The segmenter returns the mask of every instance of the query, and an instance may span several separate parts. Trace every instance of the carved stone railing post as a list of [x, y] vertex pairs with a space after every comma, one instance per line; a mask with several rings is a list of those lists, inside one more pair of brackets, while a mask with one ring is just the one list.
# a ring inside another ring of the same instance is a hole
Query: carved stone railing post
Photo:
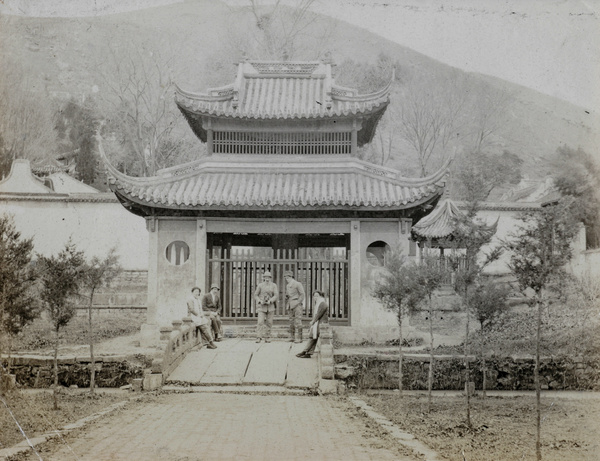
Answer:
[[320, 379], [334, 380], [334, 360], [333, 337], [333, 332], [331, 326], [328, 324], [321, 324], [320, 329]]

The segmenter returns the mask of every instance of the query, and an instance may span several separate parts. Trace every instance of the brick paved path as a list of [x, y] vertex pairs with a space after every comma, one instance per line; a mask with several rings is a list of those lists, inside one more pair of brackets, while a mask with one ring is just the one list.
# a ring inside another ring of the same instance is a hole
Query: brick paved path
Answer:
[[189, 461], [204, 460], [218, 461], [223, 460], [343, 460], [406, 460], [391, 448], [389, 442], [383, 441], [367, 429], [362, 418], [354, 418], [336, 402], [322, 397], [279, 395], [252, 395], [191, 393], [187, 394], [165, 394], [102, 419], [82, 431], [67, 438], [70, 447], [55, 441], [56, 448], [42, 454], [44, 460], [126, 460], [130, 461], [143, 460]]

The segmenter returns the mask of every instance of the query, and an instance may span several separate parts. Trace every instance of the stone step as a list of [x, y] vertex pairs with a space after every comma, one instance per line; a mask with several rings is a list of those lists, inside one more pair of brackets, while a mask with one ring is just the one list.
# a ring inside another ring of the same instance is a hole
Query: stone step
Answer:
[[292, 388], [284, 386], [270, 385], [258, 385], [254, 386], [248, 385], [241, 385], [223, 386], [225, 385], [212, 386], [208, 385], [204, 386], [186, 386], [171, 384], [166, 384], [160, 389], [164, 392], [181, 393], [222, 393], [247, 394], [254, 393], [259, 394], [290, 395], [305, 395], [310, 390], [297, 388]]
[[[255, 338], [257, 329], [256, 325], [240, 326], [223, 325], [224, 336], [228, 338]], [[290, 336], [288, 326], [277, 325], [272, 327], [271, 332], [271, 339], [290, 339]], [[302, 339], [308, 338], [309, 330], [308, 328], [303, 328], [302, 335]]]

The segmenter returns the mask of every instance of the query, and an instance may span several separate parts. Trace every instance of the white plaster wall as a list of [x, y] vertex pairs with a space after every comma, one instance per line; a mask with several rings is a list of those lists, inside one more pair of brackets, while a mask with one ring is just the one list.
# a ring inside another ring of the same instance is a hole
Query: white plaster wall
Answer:
[[[517, 227], [521, 222], [518, 218], [521, 212], [512, 210], [483, 210], [478, 213], [479, 219], [489, 225], [491, 225], [498, 220], [497, 231], [489, 245], [483, 247], [482, 251], [486, 254], [492, 248], [503, 244], [501, 242], [510, 240], [512, 234], [517, 231]], [[499, 259], [486, 267], [484, 272], [488, 274], [499, 275], [510, 273], [509, 265], [511, 253], [504, 251]]]
[[[378, 300], [374, 299], [371, 295], [381, 268], [372, 265], [367, 258], [362, 257], [361, 276], [360, 318], [357, 323], [352, 318], [352, 327], [358, 327], [364, 339], [373, 340], [370, 336], [384, 334], [389, 329], [397, 328], [397, 321], [394, 313], [384, 308]], [[383, 241], [389, 245], [391, 249], [397, 249], [403, 239], [400, 235], [399, 221], [362, 221], [361, 226], [361, 251], [364, 257], [367, 248], [372, 242]], [[409, 242], [402, 242], [407, 246]], [[404, 254], [408, 253], [407, 248]]]
[[[196, 220], [173, 220], [159, 219], [158, 224], [158, 246], [157, 250], [158, 260], [158, 281], [156, 306], [157, 310], [156, 320], [159, 326], [170, 326], [173, 319], [180, 320], [187, 315], [187, 300], [191, 294], [191, 289], [196, 283], [196, 270], [197, 258], [203, 258], [204, 255], [196, 255]], [[177, 266], [170, 263], [166, 257], [166, 248], [172, 241], [184, 241], [190, 248], [190, 257], [184, 264]], [[202, 295], [206, 294], [206, 288], [201, 283]]]
[[79, 249], [84, 250], [87, 256], [104, 256], [111, 248], [115, 247], [120, 257], [120, 264], [127, 270], [147, 270], [148, 262], [148, 233], [145, 226], [145, 220], [125, 210], [117, 201], [101, 202], [70, 201], [57, 199], [53, 201], [0, 199], [0, 211], [13, 215], [15, 224], [24, 237], [33, 237], [35, 252], [45, 255], [55, 254], [61, 250], [70, 236]]

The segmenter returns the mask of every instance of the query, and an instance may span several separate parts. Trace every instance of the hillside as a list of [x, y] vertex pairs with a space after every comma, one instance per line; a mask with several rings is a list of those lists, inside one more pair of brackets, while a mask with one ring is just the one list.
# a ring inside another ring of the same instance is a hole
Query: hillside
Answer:
[[[198, 90], [231, 82], [234, 76], [234, 62], [239, 58], [229, 45], [234, 30], [245, 30], [252, 18], [238, 8], [233, 9], [218, 1], [204, 0], [189, 0], [185, 2], [137, 11], [90, 18], [34, 18], [11, 16], [1, 16], [2, 47], [0, 57], [4, 63], [18, 63], [27, 77], [28, 85], [38, 95], [40, 104], [53, 105], [72, 96], [80, 97], [105, 92], [100, 75], [115, 49], [120, 52], [143, 44], [170, 58], [174, 79], [182, 88]], [[561, 145], [580, 147], [597, 156], [600, 137], [600, 119], [579, 107], [520, 86], [487, 76], [471, 74], [467, 77], [479, 81], [488, 88], [506, 88], [513, 96], [508, 118], [498, 132], [493, 147], [498, 153], [506, 149], [518, 155], [525, 161], [524, 172], [533, 178], [545, 175], [545, 160]], [[401, 67], [396, 73], [410, 72], [414, 74], [443, 77], [458, 70], [409, 49], [386, 40], [363, 29], [323, 16], [318, 25], [331, 31], [327, 46], [335, 62], [340, 63], [347, 59], [372, 62], [383, 52]], [[417, 167], [406, 147], [397, 143], [389, 164], [413, 175]], [[303, 59], [315, 58], [311, 43], [306, 40], [306, 47], [297, 55]], [[393, 97], [392, 104], [402, 104]], [[224, 75], [231, 75], [223, 82]]]

